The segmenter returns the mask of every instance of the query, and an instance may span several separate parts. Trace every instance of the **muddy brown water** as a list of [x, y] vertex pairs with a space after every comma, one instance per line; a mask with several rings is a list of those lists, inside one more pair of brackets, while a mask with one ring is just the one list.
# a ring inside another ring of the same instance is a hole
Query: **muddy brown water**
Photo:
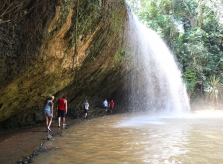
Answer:
[[[0, 132], [0, 164], [14, 164], [18, 162], [16, 161], [20, 161], [27, 157], [31, 155], [33, 151], [41, 145], [46, 139], [48, 135], [44, 124], [41, 125], [33, 127], [29, 127], [21, 129]], [[57, 133], [61, 133], [59, 132], [62, 131], [57, 128], [57, 123], [55, 120], [52, 124], [51, 128], [52, 132], [49, 134], [52, 135]], [[74, 124], [79, 123], [82, 121], [79, 119], [67, 119], [67, 123], [68, 127]]]
[[104, 116], [104, 117], [88, 120], [77, 125], [77, 124], [62, 132], [60, 136], [56, 136], [45, 144], [44, 145], [39, 153], [39, 155], [34, 157], [33, 164], [60, 164], [64, 163], [87, 164], [138, 164], [142, 163], [157, 164], [203, 164], [208, 163], [219, 164], [223, 164], [223, 111], [202, 111], [195, 113], [187, 114], [179, 116], [164, 116], [160, 117], [156, 116], [152, 116], [145, 114], [123, 114]]

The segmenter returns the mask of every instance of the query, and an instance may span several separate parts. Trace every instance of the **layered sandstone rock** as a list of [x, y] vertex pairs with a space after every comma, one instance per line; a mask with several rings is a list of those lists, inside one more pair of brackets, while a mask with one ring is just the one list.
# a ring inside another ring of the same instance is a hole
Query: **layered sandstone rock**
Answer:
[[[0, 116], [1, 128], [10, 128], [32, 124], [43, 121], [43, 103], [46, 97], [51, 95], [55, 95], [56, 99], [63, 95], [67, 95], [70, 110], [79, 110], [81, 104], [85, 99], [89, 99], [92, 107], [99, 107], [103, 98], [114, 98], [122, 95], [123, 82], [126, 71], [122, 51], [124, 27], [126, 19], [126, 6], [124, 0], [55, 0], [32, 1], [20, 0], [23, 5], [19, 9], [12, 13], [1, 17], [0, 28], [0, 90], [1, 95], [0, 100]], [[4, 4], [6, 9], [8, 4]], [[17, 5], [17, 2], [12, 5]]]

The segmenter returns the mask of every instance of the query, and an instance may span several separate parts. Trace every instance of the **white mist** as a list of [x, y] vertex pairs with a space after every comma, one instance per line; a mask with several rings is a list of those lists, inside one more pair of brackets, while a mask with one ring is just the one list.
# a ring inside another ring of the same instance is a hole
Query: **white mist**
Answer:
[[166, 45], [160, 37], [152, 30], [145, 27], [137, 18], [132, 12], [128, 12], [128, 18], [126, 24], [124, 43], [125, 50], [129, 56], [129, 61], [126, 63], [130, 64], [129, 68], [131, 68], [129, 72], [129, 76], [127, 80], [128, 85], [129, 99], [130, 103], [129, 106], [131, 109], [139, 111], [139, 110], [146, 111], [153, 113], [175, 113], [179, 114], [183, 111], [190, 111], [189, 100], [186, 91], [185, 86], [182, 81], [181, 74], [180, 70], [178, 68], [172, 53], [171, 53]]

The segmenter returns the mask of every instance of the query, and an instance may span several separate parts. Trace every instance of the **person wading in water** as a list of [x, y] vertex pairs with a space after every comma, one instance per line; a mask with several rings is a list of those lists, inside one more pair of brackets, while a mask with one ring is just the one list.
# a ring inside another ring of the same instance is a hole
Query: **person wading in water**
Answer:
[[58, 127], [60, 127], [61, 123], [61, 118], [62, 120], [62, 125], [65, 126], [65, 114], [67, 114], [67, 101], [65, 96], [64, 96], [58, 100], [58, 107], [57, 105], [58, 111]]
[[86, 119], [88, 115], [89, 105], [88, 100], [86, 100], [84, 104], [84, 108], [85, 116], [84, 114], [85, 119]]
[[50, 98], [45, 101], [44, 116], [45, 116], [46, 124], [47, 132], [50, 132], [51, 131], [50, 127], [52, 122], [53, 114], [53, 109], [54, 105], [53, 101], [55, 97], [53, 96], [50, 97]]

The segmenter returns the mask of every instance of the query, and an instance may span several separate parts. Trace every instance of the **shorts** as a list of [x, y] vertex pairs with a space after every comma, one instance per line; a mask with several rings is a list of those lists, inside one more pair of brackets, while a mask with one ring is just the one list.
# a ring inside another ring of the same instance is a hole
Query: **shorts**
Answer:
[[58, 117], [63, 117], [61, 118], [65, 117], [65, 114], [66, 110], [58, 110]]
[[88, 110], [86, 109], [83, 110], [85, 111], [83, 112], [88, 113]]
[[44, 111], [44, 115], [48, 116], [52, 116], [52, 115], [51, 111], [45, 110]]

